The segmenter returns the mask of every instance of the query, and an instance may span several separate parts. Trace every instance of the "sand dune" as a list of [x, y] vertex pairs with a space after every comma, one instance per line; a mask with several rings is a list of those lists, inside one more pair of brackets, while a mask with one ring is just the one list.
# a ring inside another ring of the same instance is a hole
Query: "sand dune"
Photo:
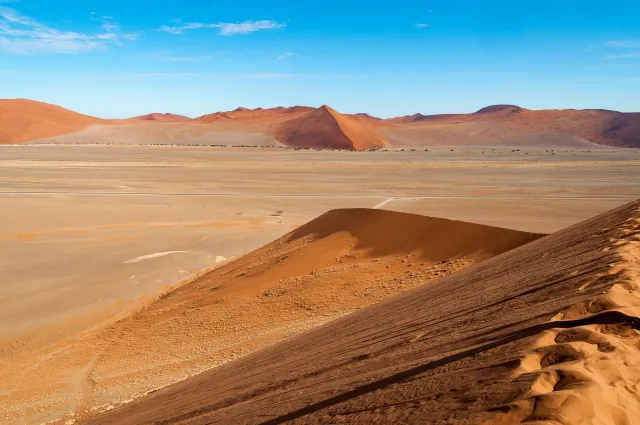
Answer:
[[290, 146], [355, 150], [362, 150], [387, 146], [388, 142], [372, 123], [372, 120], [356, 116], [349, 116], [341, 114], [325, 105], [316, 110], [292, 120], [283, 123], [277, 130], [276, 137], [280, 142]]
[[492, 105], [471, 114], [423, 115], [419, 114], [391, 119], [386, 122], [396, 126], [384, 128], [383, 132], [393, 144], [402, 145], [406, 144], [415, 145], [429, 144], [436, 145], [485, 145], [538, 146], [595, 147], [599, 145], [619, 147], [640, 147], [640, 113], [624, 113], [602, 110], [529, 110], [513, 105]]
[[14, 144], [71, 133], [77, 132], [94, 124], [108, 124], [109, 121], [80, 114], [55, 105], [24, 99], [0, 99], [0, 144]]
[[[467, 223], [380, 210], [352, 209], [331, 211], [258, 250], [225, 264], [163, 296], [136, 313], [104, 328], [91, 331], [39, 351], [21, 350], [20, 344], [11, 346], [10, 366], [3, 379], [12, 392], [3, 400], [0, 418], [20, 418], [19, 422], [41, 422], [51, 418], [51, 411], [86, 414], [92, 409], [117, 404], [230, 361], [420, 285], [431, 282], [540, 237], [541, 235]], [[153, 261], [160, 256], [181, 255], [171, 252], [159, 252], [131, 259], [127, 262]]]
[[285, 120], [288, 116], [292, 116], [309, 112], [314, 109], [310, 107], [300, 106], [295, 106], [291, 107], [278, 107], [265, 109], [261, 108], [251, 109], [240, 107], [232, 111], [224, 112], [218, 112], [211, 114], [205, 115], [195, 119], [196, 122], [207, 123], [217, 122], [221, 120], [235, 120], [274, 119], [278, 120], [277, 116], [284, 116]]
[[[640, 200], [493, 258], [477, 265], [338, 320], [296, 338], [205, 373], [93, 418], [86, 418], [82, 423], [103, 424], [179, 423], [184, 424], [227, 423], [239, 424], [326, 423], [439, 423], [480, 424], [545, 423], [562, 424], [593, 423], [606, 424], [635, 423], [640, 415], [639, 391], [640, 337]], [[342, 225], [342, 215], [324, 217], [345, 231], [325, 237], [325, 249], [335, 249], [343, 238], [359, 237], [356, 243], [366, 250], [378, 238], [352, 226], [362, 216], [357, 212]], [[451, 241], [446, 235], [459, 229], [452, 223], [434, 223], [434, 246]], [[289, 238], [323, 234], [323, 220], [299, 228]], [[497, 239], [477, 228], [478, 241], [469, 245], [466, 253], [483, 251], [482, 241]], [[289, 268], [306, 267], [301, 254], [294, 253], [283, 259]], [[176, 306], [190, 294], [195, 297], [198, 291], [189, 285], [176, 293]], [[393, 238], [399, 246], [411, 238], [412, 232]], [[422, 256], [435, 261], [439, 258], [427, 246]], [[259, 272], [269, 273], [265, 263], [253, 262]], [[227, 268], [226, 274], [235, 274], [243, 269]], [[368, 219], [381, 230], [375, 216]]]
[[[205, 115], [192, 120], [184, 116], [154, 113], [119, 121], [98, 119], [77, 114], [55, 106], [26, 100], [1, 100], [0, 108], [0, 133], [0, 143], [19, 143], [30, 142], [62, 144], [99, 144], [104, 143], [143, 144], [218, 145], [273, 146], [282, 144], [295, 147], [363, 150], [388, 146], [406, 147], [429, 146], [486, 146], [594, 148], [601, 146], [634, 148], [640, 146], [640, 113], [624, 113], [602, 110], [529, 110], [513, 105], [493, 105], [470, 114], [414, 115], [383, 120], [364, 113], [352, 115], [342, 114], [327, 106], [316, 108], [301, 106], [251, 109], [243, 108]], [[177, 125], [149, 128], [161, 123]]]
[[133, 117], [126, 120], [127, 121], [142, 121], [165, 122], [182, 122], [191, 120], [191, 118], [185, 116], [168, 113], [152, 113], [149, 114]]

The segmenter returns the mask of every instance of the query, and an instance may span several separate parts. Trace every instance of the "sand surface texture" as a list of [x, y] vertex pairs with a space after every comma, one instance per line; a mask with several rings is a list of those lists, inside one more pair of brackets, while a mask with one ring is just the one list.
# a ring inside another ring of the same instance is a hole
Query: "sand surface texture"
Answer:
[[222, 366], [101, 415], [86, 418], [81, 423], [102, 424], [180, 423], [185, 424], [377, 423], [538, 424], [633, 424], [640, 416], [639, 388], [640, 380], [640, 200], [505, 253], [338, 320], [283, 343]]

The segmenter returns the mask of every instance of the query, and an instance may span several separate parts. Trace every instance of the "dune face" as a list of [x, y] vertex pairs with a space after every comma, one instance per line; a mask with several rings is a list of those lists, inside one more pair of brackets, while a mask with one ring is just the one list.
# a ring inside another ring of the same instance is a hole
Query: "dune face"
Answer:
[[127, 119], [126, 121], [142, 121], [165, 122], [182, 122], [191, 120], [191, 118], [185, 116], [168, 113], [150, 113], [152, 114], [143, 115]]
[[[508, 252], [457, 273], [355, 313], [283, 343], [159, 391], [107, 413], [84, 421], [91, 424], [204, 423], [254, 424], [309, 423], [409, 423], [507, 424], [535, 422], [561, 424], [595, 423], [604, 424], [634, 423], [640, 416], [638, 393], [640, 378], [640, 291], [640, 200]], [[290, 236], [323, 231], [312, 222]], [[443, 234], [455, 230], [439, 222]], [[349, 234], [359, 234], [358, 229], [348, 228]]]
[[76, 113], [58, 106], [24, 99], [0, 99], [0, 144], [14, 144], [76, 132], [95, 124], [107, 124], [108, 121]]
[[283, 123], [276, 132], [276, 137], [281, 143], [291, 146], [314, 148], [321, 148], [355, 150], [362, 150], [387, 146], [388, 142], [385, 138], [371, 122], [372, 120], [355, 116], [349, 116], [341, 114], [325, 105], [307, 114]]

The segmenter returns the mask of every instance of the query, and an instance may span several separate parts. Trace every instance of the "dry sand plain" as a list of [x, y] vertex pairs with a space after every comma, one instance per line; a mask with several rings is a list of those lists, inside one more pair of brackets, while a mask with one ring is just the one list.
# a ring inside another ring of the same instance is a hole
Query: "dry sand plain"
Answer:
[[[364, 207], [417, 213], [547, 234], [639, 197], [640, 153], [630, 150], [493, 150], [437, 149], [409, 151], [339, 152], [246, 148], [103, 146], [0, 146], [0, 365], [9, 365], [15, 353], [30, 353], [127, 313], [149, 299], [219, 263], [263, 245], [330, 209]], [[13, 390], [0, 383], [0, 409], [6, 421], [23, 422], [5, 401]]]

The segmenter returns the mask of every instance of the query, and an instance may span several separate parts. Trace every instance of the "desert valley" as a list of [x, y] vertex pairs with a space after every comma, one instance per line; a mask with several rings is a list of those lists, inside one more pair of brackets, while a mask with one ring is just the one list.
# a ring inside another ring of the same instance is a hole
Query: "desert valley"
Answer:
[[377, 118], [366, 113], [343, 114], [328, 106], [239, 109], [192, 118], [172, 113], [152, 113], [126, 119], [97, 118], [29, 99], [0, 99], [0, 424], [418, 423], [501, 424], [521, 423], [570, 424], [578, 423], [631, 424], [640, 416], [640, 146], [640, 114], [600, 110], [531, 110], [512, 105], [490, 106], [471, 113]]

